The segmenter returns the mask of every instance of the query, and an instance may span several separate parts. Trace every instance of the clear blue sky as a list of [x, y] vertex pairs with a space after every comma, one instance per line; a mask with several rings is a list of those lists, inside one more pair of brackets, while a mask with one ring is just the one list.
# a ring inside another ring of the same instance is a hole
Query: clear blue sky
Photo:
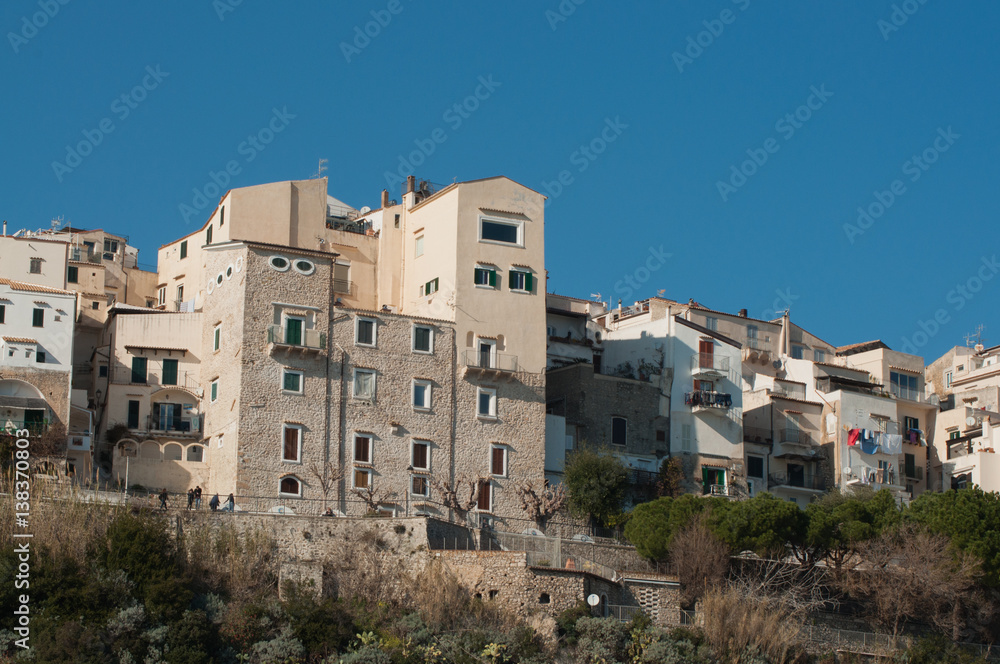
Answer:
[[[388, 172], [422, 145], [416, 176], [440, 183], [502, 174], [544, 192], [556, 192], [560, 173], [567, 184], [547, 205], [549, 291], [628, 303], [664, 290], [667, 297], [763, 317], [790, 305], [793, 319], [837, 346], [880, 337], [895, 349], [917, 335], [915, 348], [931, 360], [982, 323], [988, 343], [1000, 343], [1000, 266], [990, 263], [998, 244], [996, 182], [1000, 179], [997, 2], [924, 0], [831, 3], [746, 0], [622, 3], [558, 0], [487, 3], [380, 0], [348, 3], [211, 0], [159, 3], [10, 0], [0, 7], [3, 156], [0, 173], [0, 214], [13, 228], [46, 226], [56, 216], [78, 227], [101, 227], [129, 235], [143, 262], [154, 262], [156, 247], [196, 228], [211, 211], [193, 193], [212, 189], [210, 174], [235, 165], [230, 187], [310, 177], [320, 158], [329, 158], [330, 193], [353, 205], [376, 207]], [[274, 122], [269, 144], [247, 142]], [[859, 206], [881, 215], [858, 224]], [[83, 157], [66, 155], [83, 140]]]

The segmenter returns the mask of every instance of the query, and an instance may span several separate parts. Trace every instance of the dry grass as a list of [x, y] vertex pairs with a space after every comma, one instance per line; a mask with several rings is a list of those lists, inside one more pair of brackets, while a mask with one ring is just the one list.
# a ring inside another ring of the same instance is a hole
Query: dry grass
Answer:
[[707, 640], [719, 657], [733, 664], [739, 664], [748, 651], [755, 649], [775, 664], [785, 664], [792, 661], [799, 639], [799, 622], [792, 619], [788, 612], [778, 605], [765, 601], [755, 601], [729, 589], [714, 589], [709, 591], [703, 599], [704, 633]]
[[276, 592], [278, 575], [277, 570], [277, 544], [271, 535], [262, 529], [255, 527], [240, 533], [233, 523], [213, 523], [203, 522], [185, 534], [184, 539], [189, 564], [205, 583], [217, 591], [227, 589], [235, 601], [249, 600], [267, 593]]

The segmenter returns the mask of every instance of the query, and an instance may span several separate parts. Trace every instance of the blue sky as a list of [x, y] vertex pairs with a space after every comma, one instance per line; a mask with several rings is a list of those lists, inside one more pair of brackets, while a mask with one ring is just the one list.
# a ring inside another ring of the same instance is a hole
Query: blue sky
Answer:
[[213, 193], [214, 179], [230, 187], [310, 177], [326, 157], [331, 194], [355, 206], [375, 206], [392, 173], [417, 161], [416, 176], [439, 184], [502, 174], [547, 194], [546, 235], [549, 291], [626, 303], [656, 294], [767, 318], [789, 305], [794, 320], [837, 346], [874, 338], [933, 359], [983, 323], [987, 343], [1000, 343], [996, 181], [1000, 180], [996, 27], [1000, 5], [984, 1], [945, 3], [939, 0], [767, 3], [756, 0], [619, 3], [584, 0], [485, 3], [382, 0], [349, 3], [210, 0], [158, 3], [9, 0], [0, 8], [3, 154], [0, 170], [0, 214], [13, 229], [45, 227], [56, 216], [78, 227], [100, 227], [129, 235], [143, 262], [154, 262], [156, 247], [198, 227], [211, 209], [195, 194]]

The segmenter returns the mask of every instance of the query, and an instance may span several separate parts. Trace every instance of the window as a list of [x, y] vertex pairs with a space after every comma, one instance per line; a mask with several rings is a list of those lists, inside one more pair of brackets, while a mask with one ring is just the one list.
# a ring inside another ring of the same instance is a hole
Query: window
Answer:
[[178, 360], [174, 359], [163, 359], [161, 383], [164, 385], [177, 385], [178, 371]]
[[185, 240], [180, 243], [180, 259], [186, 258], [188, 254], [188, 242]]
[[429, 485], [428, 478], [425, 476], [415, 475], [411, 477], [411, 495], [426, 497], [429, 495]]
[[439, 278], [435, 278], [425, 284], [421, 286], [421, 296], [425, 296], [433, 294], [439, 290]]
[[33, 309], [33, 314], [32, 323], [33, 327], [44, 327], [44, 309]]
[[357, 463], [363, 463], [368, 464], [372, 463], [372, 437], [368, 435], [356, 434], [354, 440], [354, 461]]
[[131, 383], [145, 384], [147, 380], [147, 359], [144, 357], [134, 357], [132, 360], [132, 364]]
[[706, 317], [705, 326], [708, 329], [714, 331], [718, 331], [718, 318], [714, 317]]
[[491, 484], [489, 480], [479, 480], [479, 489], [477, 499], [477, 510], [488, 512], [491, 511], [492, 505]]
[[413, 440], [411, 447], [411, 466], [416, 470], [430, 470], [430, 442]]
[[825, 362], [826, 356], [825, 350], [821, 349], [814, 349], [814, 362]]
[[315, 265], [310, 261], [302, 259], [296, 259], [293, 264], [294, 269], [299, 273], [305, 276], [312, 275], [315, 271]]
[[496, 390], [491, 388], [478, 388], [477, 393], [477, 413], [479, 417], [484, 417], [493, 418], [497, 416]]
[[412, 346], [412, 351], [420, 353], [433, 353], [433, 328], [429, 326], [415, 325], [413, 329]]
[[[195, 444], [197, 445], [192, 445], [187, 448], [186, 459], [189, 462], [202, 462], [204, 458], [204, 446]], [[220, 439], [221, 441], [221, 434]]]
[[304, 318], [289, 316], [285, 318], [285, 327], [284, 344], [297, 346], [302, 345], [303, 331], [305, 323]]
[[949, 440], [953, 440], [958, 438], [962, 435], [961, 434], [960, 432], [956, 430], [949, 433], [949, 437], [948, 435]]
[[747, 456], [747, 473], [748, 477], [760, 478], [764, 478], [764, 458], [756, 456]]
[[424, 253], [424, 236], [422, 235], [415, 238], [414, 248], [415, 246], [414, 255], [416, 257], [421, 257]]
[[905, 476], [909, 478], [916, 478], [916, 472], [915, 455], [907, 453], [904, 456], [904, 468]]
[[917, 400], [918, 396], [918, 381], [916, 375], [905, 374], [893, 371], [890, 371], [890, 392], [897, 397], [910, 400]]
[[612, 432], [611, 441], [613, 445], [625, 446], [627, 441], [627, 419], [620, 417], [612, 417]]
[[6, 323], [5, 322], [5, 313], [6, 305], [0, 305], [0, 324]]
[[108, 377], [108, 365], [99, 365], [98, 370], [98, 374], [100, 378], [104, 378]]
[[491, 447], [490, 474], [497, 476], [507, 476], [507, 448], [495, 445]]
[[508, 274], [509, 288], [513, 291], [533, 292], [534, 278], [532, 273], [521, 270], [511, 269]]
[[206, 236], [206, 245], [210, 245], [212, 243], [213, 235], [213, 228], [210, 224], [207, 229]]
[[[945, 373], [945, 383], [946, 387], [950, 387], [952, 385], [953, 379], [953, 371], [949, 371]], [[1, 320], [0, 320], [1, 323], [3, 321]]]
[[919, 430], [919, 422], [918, 418], [906, 416], [904, 416], [903, 421], [903, 433], [905, 433], [912, 429], [916, 429]]
[[376, 374], [374, 370], [362, 369], [354, 369], [353, 392], [353, 397], [363, 399], [374, 399], [375, 395], [376, 381]]
[[118, 244], [117, 240], [104, 239], [104, 252], [113, 254], [118, 252]]
[[300, 395], [303, 391], [303, 372], [290, 370], [284, 370], [282, 380], [282, 390], [286, 392], [299, 393]]
[[[92, 302], [92, 309], [95, 310], [99, 310], [100, 306], [100, 302], [94, 301], [96, 302]], [[151, 302], [150, 304], [150, 308], [152, 306]]]
[[279, 490], [279, 495], [293, 497], [301, 497], [301, 483], [295, 476], [287, 476], [280, 479]]
[[78, 283], [78, 266], [67, 266], [67, 283]]
[[218, 379], [216, 379], [210, 382], [210, 402], [215, 402], [218, 398]]
[[127, 421], [127, 425], [129, 429], [139, 429], [139, 412], [140, 402], [137, 400], [128, 400]]
[[29, 270], [31, 274], [41, 274], [41, 258], [31, 258]]
[[692, 438], [692, 429], [690, 424], [682, 424], [681, 429], [681, 451], [687, 452], [691, 450]]
[[480, 241], [495, 242], [522, 246], [523, 224], [519, 222], [504, 222], [496, 220], [490, 220], [482, 219], [480, 227]]
[[480, 368], [496, 368], [496, 341], [489, 339], [480, 339], [478, 342], [478, 363], [476, 366]]
[[760, 347], [758, 344], [758, 327], [754, 325], [747, 325], [746, 329], [747, 335], [747, 344], [748, 348], [753, 349], [759, 349]]
[[664, 430], [656, 430], [656, 441], [659, 442], [666, 442], [666, 431]]
[[225, 208], [221, 206], [220, 211], [220, 222], [219, 224], [220, 228], [224, 225], [225, 221]]
[[491, 288], [496, 288], [497, 280], [497, 273], [495, 269], [477, 266], [475, 269], [474, 278], [474, 282], [476, 286]]
[[269, 265], [274, 269], [280, 272], [288, 271], [290, 265], [289, 261], [285, 258], [281, 256], [272, 256], [269, 260]]
[[803, 359], [804, 357], [805, 348], [797, 345], [792, 345], [792, 359]]
[[184, 292], [184, 288], [183, 284], [177, 286], [176, 291], [176, 301], [179, 303], [183, 302]]
[[213, 351], [219, 351], [221, 347], [221, 324], [215, 326], [213, 330]]
[[376, 343], [377, 328], [375, 319], [358, 317], [356, 320], [356, 329], [355, 344], [358, 345], [375, 347]]
[[37, 351], [36, 354], [36, 360], [35, 358], [36, 363], [46, 363], [46, 353], [42, 351]]
[[551, 600], [549, 593], [541, 593], [539, 597], [539, 604], [548, 604], [552, 601]]
[[414, 379], [412, 386], [412, 404], [414, 409], [421, 410], [429, 410], [431, 407], [431, 398], [432, 384], [430, 381]]
[[282, 461], [287, 462], [297, 463], [301, 462], [302, 434], [302, 428], [298, 426], [286, 424], [283, 427]]
[[164, 305], [166, 302], [166, 287], [160, 287], [158, 290], [158, 305]]
[[372, 471], [365, 469], [355, 468], [353, 474], [353, 487], [356, 489], [364, 489], [369, 490], [373, 487], [372, 478]]

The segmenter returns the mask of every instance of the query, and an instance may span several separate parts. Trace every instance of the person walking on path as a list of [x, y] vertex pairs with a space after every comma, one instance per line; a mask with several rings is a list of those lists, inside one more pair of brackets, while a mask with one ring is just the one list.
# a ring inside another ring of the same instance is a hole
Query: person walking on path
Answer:
[[233, 512], [234, 510], [234, 496], [231, 492], [228, 497], [225, 505], [223, 508], [224, 511], [228, 511]]
[[189, 487], [187, 494], [187, 510], [192, 510], [193, 508], [195, 497], [194, 490]]
[[195, 487], [194, 491], [195, 507], [196, 510], [200, 510], [201, 501], [202, 495], [202, 490], [200, 485]]
[[161, 509], [166, 510], [167, 506], [168, 494], [166, 488], [163, 488], [159, 494], [160, 506]]
[[217, 511], [220, 503], [218, 494], [216, 494], [210, 499], [209, 506], [212, 512]]

